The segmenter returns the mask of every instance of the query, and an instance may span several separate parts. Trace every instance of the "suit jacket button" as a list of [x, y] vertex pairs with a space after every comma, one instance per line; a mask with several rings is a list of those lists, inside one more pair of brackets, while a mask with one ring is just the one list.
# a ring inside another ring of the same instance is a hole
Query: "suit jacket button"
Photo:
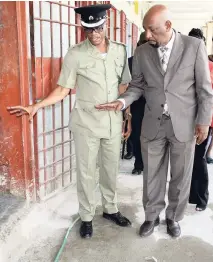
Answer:
[[159, 118], [158, 116], [158, 120], [161, 120], [160, 116]]

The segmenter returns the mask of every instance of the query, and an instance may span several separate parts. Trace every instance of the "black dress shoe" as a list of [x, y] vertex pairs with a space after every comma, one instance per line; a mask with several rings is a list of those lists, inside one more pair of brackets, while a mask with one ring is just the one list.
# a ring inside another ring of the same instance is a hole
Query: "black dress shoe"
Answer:
[[132, 171], [132, 174], [136, 174], [139, 175], [142, 173], [143, 169], [134, 168]]
[[112, 221], [118, 225], [122, 227], [126, 227], [131, 225], [131, 222], [119, 212], [112, 214], [103, 213], [103, 217], [107, 219]]
[[159, 225], [160, 223], [160, 219], [159, 216], [156, 220], [152, 221], [146, 221], [141, 225], [140, 229], [139, 234], [141, 237], [145, 237], [150, 236], [153, 232], [155, 227]]
[[80, 228], [80, 236], [83, 238], [91, 238], [93, 233], [92, 221], [88, 222], [86, 222], [82, 221]]
[[179, 223], [169, 219], [166, 219], [167, 227], [167, 233], [172, 237], [176, 238], [180, 236], [181, 234], [181, 229]]
[[128, 160], [132, 159], [133, 155], [133, 154], [134, 153], [131, 152], [127, 153], [124, 157], [124, 159]]

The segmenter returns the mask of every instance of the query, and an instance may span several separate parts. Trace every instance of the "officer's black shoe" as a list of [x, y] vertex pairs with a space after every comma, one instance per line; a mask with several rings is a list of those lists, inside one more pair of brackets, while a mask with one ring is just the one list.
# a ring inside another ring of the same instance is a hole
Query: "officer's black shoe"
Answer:
[[135, 174], [140, 175], [142, 173], [143, 169], [135, 168], [132, 170], [132, 174]]
[[91, 238], [93, 233], [92, 221], [88, 222], [86, 222], [82, 221], [80, 228], [80, 236], [83, 238]]
[[133, 155], [133, 153], [132, 152], [128, 152], [124, 157], [124, 159], [128, 160], [132, 159]]
[[103, 213], [103, 217], [107, 219], [112, 221], [118, 225], [122, 227], [126, 227], [131, 225], [131, 222], [119, 212], [112, 214]]

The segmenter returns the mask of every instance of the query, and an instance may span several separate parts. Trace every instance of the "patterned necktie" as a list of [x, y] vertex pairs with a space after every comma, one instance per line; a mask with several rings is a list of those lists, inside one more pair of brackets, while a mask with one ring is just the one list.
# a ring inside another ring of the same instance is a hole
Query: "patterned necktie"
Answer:
[[168, 47], [160, 47], [160, 52], [161, 50], [162, 56], [160, 58], [162, 69], [163, 67], [163, 69], [165, 73], [167, 68], [166, 59], [167, 55], [166, 54], [168, 50]]
[[[167, 55], [168, 47], [160, 47], [160, 52], [161, 50], [162, 56], [160, 58], [162, 68], [164, 72], [165, 73], [167, 69], [167, 60], [166, 62]], [[164, 106], [163, 115], [169, 116], [169, 114], [167, 102], [165, 102]]]

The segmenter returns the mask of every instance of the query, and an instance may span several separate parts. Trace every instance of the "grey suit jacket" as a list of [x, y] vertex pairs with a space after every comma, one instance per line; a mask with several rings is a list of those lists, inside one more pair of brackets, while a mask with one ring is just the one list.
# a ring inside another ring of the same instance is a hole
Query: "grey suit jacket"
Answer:
[[134, 101], [139, 99], [141, 95], [145, 95], [146, 103], [144, 118], [142, 124], [142, 135], [150, 140], [154, 139], [158, 132], [161, 122], [164, 104], [167, 102], [175, 135], [180, 142], [186, 142], [192, 140], [194, 136], [194, 130], [196, 123], [202, 125], [210, 125], [212, 117], [213, 96], [206, 48], [203, 41], [201, 40], [176, 33], [175, 39], [168, 65], [166, 74], [165, 75], [161, 67], [157, 50], [147, 43], [137, 48], [134, 55], [133, 64], [132, 79], [127, 90], [120, 98], [124, 99], [127, 107]]

